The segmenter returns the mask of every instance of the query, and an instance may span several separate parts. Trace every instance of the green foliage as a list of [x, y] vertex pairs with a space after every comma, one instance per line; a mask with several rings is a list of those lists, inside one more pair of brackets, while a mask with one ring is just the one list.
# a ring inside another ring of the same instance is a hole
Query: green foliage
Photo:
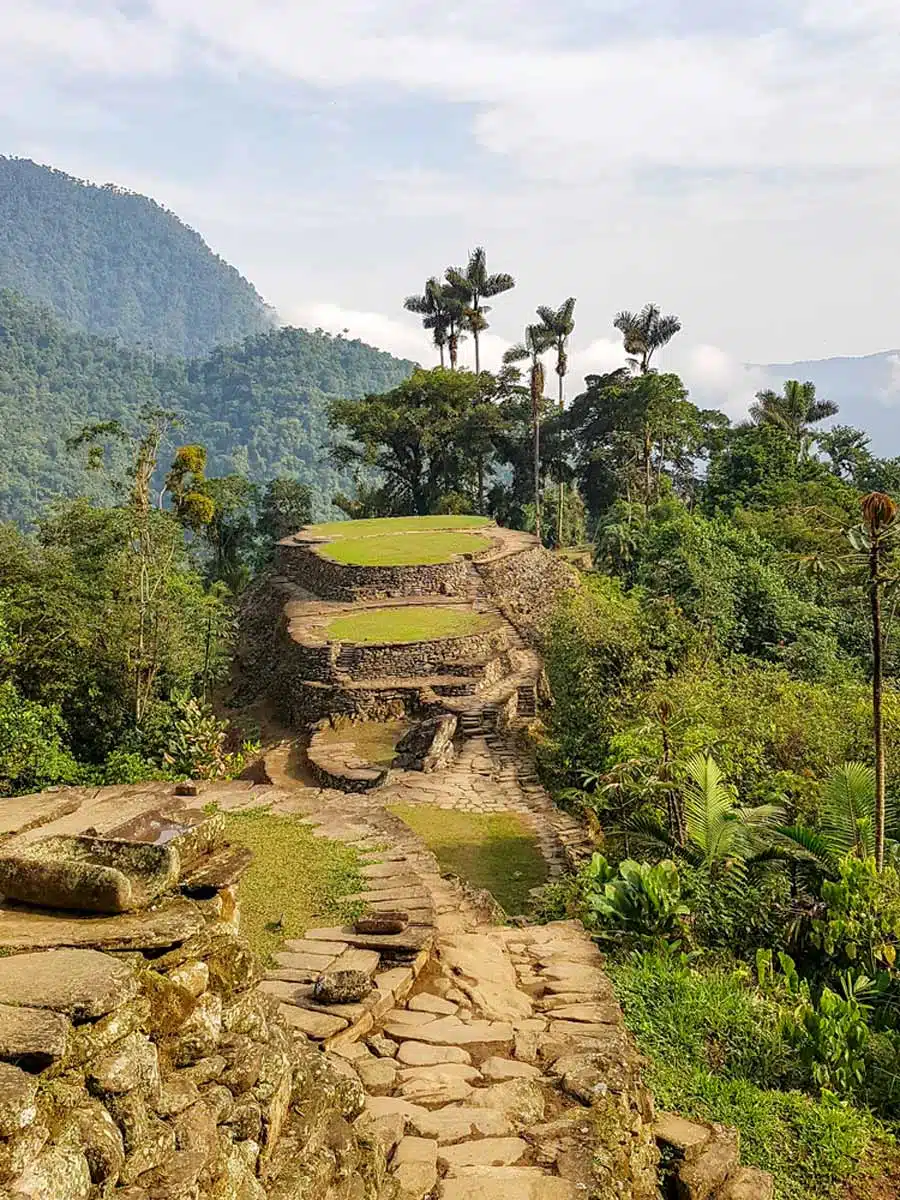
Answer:
[[648, 1080], [659, 1106], [696, 1119], [718, 1121], [735, 1126], [741, 1134], [741, 1162], [774, 1172], [778, 1196], [788, 1200], [818, 1200], [835, 1192], [859, 1171], [874, 1140], [885, 1137], [883, 1129], [866, 1113], [826, 1095], [816, 1099], [796, 1089], [805, 1084], [804, 1071], [781, 1019], [796, 1008], [796, 1001], [783, 1002], [754, 988], [747, 969], [685, 965], [670, 955], [644, 954], [625, 962], [611, 962], [609, 968], [627, 1023], [651, 1063]]
[[233, 342], [270, 326], [274, 316], [247, 279], [211, 251], [199, 235], [151, 199], [108, 185], [98, 188], [26, 159], [0, 158], [0, 282], [35, 301], [50, 304], [67, 323], [91, 333], [117, 337], [129, 344], [151, 346], [159, 353], [200, 355], [216, 344]]
[[[279, 328], [215, 350], [191, 363], [121, 346], [116, 342], [66, 329], [48, 310], [34, 306], [9, 292], [0, 290], [0, 420], [6, 433], [0, 447], [0, 520], [34, 523], [47, 503], [59, 497], [82, 496], [106, 502], [113, 494], [108, 478], [87, 472], [82, 461], [66, 452], [66, 441], [86, 425], [114, 417], [130, 434], [138, 427], [141, 410], [148, 406], [174, 410], [181, 416], [183, 439], [206, 447], [209, 476], [243, 475], [259, 485], [278, 476], [309, 488], [316, 513], [327, 515], [333, 492], [352, 486], [352, 473], [334, 469], [323, 449], [329, 438], [326, 410], [329, 397], [353, 397], [398, 384], [413, 366], [355, 341], [292, 328]], [[125, 451], [111, 442], [107, 453], [113, 476], [126, 462]]]
[[873, 977], [879, 972], [895, 967], [900, 936], [900, 875], [894, 866], [887, 865], [880, 873], [876, 870], [874, 858], [861, 859], [850, 854], [840, 862], [838, 879], [822, 881], [821, 895], [825, 908], [824, 915], [812, 920], [811, 939], [837, 969], [853, 968]]
[[868, 1007], [863, 998], [871, 987], [871, 981], [865, 977], [846, 974], [841, 979], [843, 995], [838, 995], [826, 985], [816, 1001], [805, 995], [790, 1018], [781, 1020], [788, 1042], [796, 1048], [802, 1061], [818, 1087], [840, 1094], [852, 1093], [864, 1084], [866, 1076], [866, 1052], [869, 1038]]
[[258, 745], [247, 742], [234, 751], [229, 751], [226, 745], [228, 730], [227, 723], [217, 718], [211, 708], [194, 697], [182, 695], [176, 697], [174, 719], [163, 761], [176, 778], [217, 779], [231, 777], [240, 773], [246, 763], [259, 749]]
[[10, 681], [0, 682], [0, 796], [35, 791], [51, 786], [78, 783], [81, 769], [65, 745], [66, 730], [58, 709], [23, 699]]
[[596, 853], [578, 876], [586, 922], [593, 928], [642, 937], [657, 938], [671, 937], [677, 931], [680, 919], [689, 911], [680, 901], [681, 892], [678, 870], [673, 862], [666, 860], [653, 866], [628, 859], [620, 863], [616, 874], [601, 854]]

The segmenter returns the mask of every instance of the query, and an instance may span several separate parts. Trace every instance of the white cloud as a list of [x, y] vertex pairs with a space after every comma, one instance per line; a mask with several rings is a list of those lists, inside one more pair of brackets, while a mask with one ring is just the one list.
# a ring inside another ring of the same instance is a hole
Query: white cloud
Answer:
[[280, 315], [286, 323], [299, 325], [313, 329], [320, 328], [332, 334], [342, 333], [351, 338], [358, 339], [402, 358], [409, 358], [429, 366], [434, 353], [427, 334], [414, 324], [375, 312], [355, 311], [330, 302], [314, 302], [283, 310]]

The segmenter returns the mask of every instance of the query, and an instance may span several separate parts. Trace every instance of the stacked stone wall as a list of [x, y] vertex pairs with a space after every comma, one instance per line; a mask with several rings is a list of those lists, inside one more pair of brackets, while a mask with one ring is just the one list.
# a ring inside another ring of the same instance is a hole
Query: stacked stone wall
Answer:
[[278, 544], [276, 551], [276, 568], [278, 572], [324, 599], [351, 601], [360, 599], [422, 595], [467, 595], [469, 582], [468, 565], [464, 559], [445, 563], [403, 566], [364, 566], [339, 563], [319, 553], [309, 545], [288, 540]]
[[474, 564], [486, 590], [506, 617], [526, 640], [539, 649], [543, 631], [561, 593], [575, 586], [578, 578], [577, 571], [569, 564], [539, 546], [533, 546], [495, 559]]

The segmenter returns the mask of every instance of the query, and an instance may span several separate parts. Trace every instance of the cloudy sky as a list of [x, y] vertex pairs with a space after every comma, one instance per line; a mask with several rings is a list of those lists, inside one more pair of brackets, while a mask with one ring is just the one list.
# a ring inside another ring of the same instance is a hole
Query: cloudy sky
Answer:
[[663, 364], [681, 369], [696, 392], [711, 389], [737, 408], [753, 386], [738, 364], [867, 353], [897, 347], [895, 250], [900, 240], [900, 4], [895, 0], [605, 0], [456, 0], [450, 5], [394, 0], [8, 0], [0, 27], [0, 152], [33, 158], [95, 182], [113, 182], [152, 195], [200, 231], [215, 250], [239, 267], [287, 320], [349, 331], [397, 352], [425, 359], [428, 353], [414, 319], [402, 313], [402, 297], [478, 243], [487, 246], [490, 268], [513, 272], [520, 285], [497, 302], [488, 358], [517, 336], [536, 305], [577, 296], [576, 364], [586, 370], [618, 362], [611, 315], [651, 300], [680, 315], [685, 330]]

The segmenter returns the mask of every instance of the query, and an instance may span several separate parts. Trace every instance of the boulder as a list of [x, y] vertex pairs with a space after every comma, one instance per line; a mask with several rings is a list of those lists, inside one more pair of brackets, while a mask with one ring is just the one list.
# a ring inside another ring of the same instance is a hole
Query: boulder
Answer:
[[313, 989], [313, 999], [320, 1004], [344, 1004], [360, 1001], [371, 993], [373, 986], [372, 977], [366, 972], [354, 970], [342, 970], [321, 974], [315, 982]]

